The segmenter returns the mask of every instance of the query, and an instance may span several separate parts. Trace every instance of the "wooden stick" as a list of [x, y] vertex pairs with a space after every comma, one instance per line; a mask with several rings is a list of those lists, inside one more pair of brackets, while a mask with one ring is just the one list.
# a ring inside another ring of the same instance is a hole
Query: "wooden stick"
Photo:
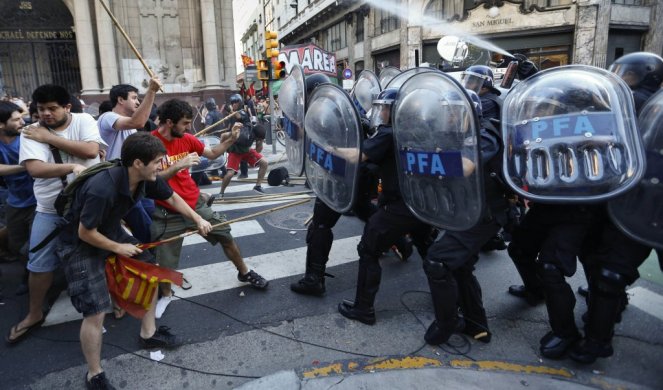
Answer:
[[[288, 204], [272, 208], [230, 220], [214, 225], [212, 225], [212, 229], [248, 219], [249, 219], [276, 211], [306, 203], [310, 201], [310, 199], [305, 199], [300, 201], [289, 203]], [[180, 234], [176, 236], [160, 241], [159, 245], [177, 240], [197, 233], [199, 231], [195, 230]]]
[[[103, 0], [99, 0], [102, 6], [108, 14], [114, 24], [118, 29], [125, 39], [137, 58], [139, 60], [150, 77], [150, 78], [154, 78], [156, 76], [146, 63], [128, 35], [119, 23], [109, 8]], [[160, 92], [164, 92], [162, 88], [160, 88]]]
[[[197, 137], [205, 133], [214, 127], [225, 121], [230, 118], [238, 112], [236, 111], [223, 118], [216, 122], [208, 126], [193, 135]], [[231, 129], [227, 129], [220, 132], [218, 133], [223, 133], [231, 131], [229, 130]]]
[[268, 194], [254, 195], [236, 196], [224, 198], [217, 198], [216, 201], [221, 201], [226, 199], [230, 200], [241, 199], [267, 199], [277, 197], [308, 194], [312, 193], [314, 191], [308, 190], [304, 191], [300, 191], [288, 192]]

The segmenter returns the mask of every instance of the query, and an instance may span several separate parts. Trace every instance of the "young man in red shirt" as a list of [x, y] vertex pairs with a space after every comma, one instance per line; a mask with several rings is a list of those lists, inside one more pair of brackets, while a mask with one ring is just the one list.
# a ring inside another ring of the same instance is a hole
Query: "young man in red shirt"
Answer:
[[[214, 211], [207, 204], [189, 173], [189, 167], [200, 163], [200, 155], [212, 160], [216, 159], [236, 141], [240, 131], [241, 123], [237, 123], [233, 126], [231, 135], [213, 148], [207, 147], [189, 132], [193, 116], [191, 105], [181, 100], [173, 99], [163, 103], [158, 110], [160, 122], [159, 128], [151, 133], [163, 142], [167, 150], [164, 167], [160, 174], [179, 196], [204, 219], [214, 225], [226, 221], [225, 215]], [[264, 289], [269, 283], [260, 275], [246, 266], [237, 245], [230, 232], [230, 226], [221, 226], [213, 229], [205, 238], [214, 245], [220, 243], [225, 254], [238, 270], [238, 281], [251, 283], [255, 288]], [[153, 238], [160, 240], [175, 236], [195, 227], [165, 203], [158, 201], [154, 213], [151, 233]], [[161, 245], [156, 248], [157, 262], [162, 266], [173, 269], [178, 269], [183, 238], [170, 243]], [[170, 284], [162, 284], [161, 289], [162, 297], [157, 304], [157, 318], [161, 317], [166, 307], [173, 299]]]

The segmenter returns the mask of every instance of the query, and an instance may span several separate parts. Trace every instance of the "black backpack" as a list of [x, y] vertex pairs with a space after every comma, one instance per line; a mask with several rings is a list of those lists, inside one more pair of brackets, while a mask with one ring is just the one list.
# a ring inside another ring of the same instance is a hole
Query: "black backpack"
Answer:
[[114, 160], [101, 162], [90, 167], [81, 172], [78, 176], [61, 191], [56, 198], [54, 206], [59, 216], [68, 217], [73, 199], [77, 189], [81, 186], [91, 177], [102, 171], [112, 168], [121, 166], [121, 159], [116, 159]]

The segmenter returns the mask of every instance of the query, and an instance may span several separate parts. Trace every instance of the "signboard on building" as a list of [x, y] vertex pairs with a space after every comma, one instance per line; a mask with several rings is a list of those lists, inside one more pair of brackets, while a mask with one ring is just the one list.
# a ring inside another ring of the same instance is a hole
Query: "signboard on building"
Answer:
[[278, 59], [286, 63], [286, 70], [288, 75], [294, 65], [300, 65], [303, 67], [305, 74], [319, 73], [323, 73], [336, 79], [337, 75], [336, 60], [335, 54], [325, 51], [316, 45], [310, 44], [298, 45], [286, 46], [281, 48]]

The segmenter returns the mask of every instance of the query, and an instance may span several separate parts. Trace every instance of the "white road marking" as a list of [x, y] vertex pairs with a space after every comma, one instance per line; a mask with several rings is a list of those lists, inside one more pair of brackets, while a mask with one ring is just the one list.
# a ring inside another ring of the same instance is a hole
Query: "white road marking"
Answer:
[[663, 321], [663, 296], [653, 292], [640, 286], [627, 290], [629, 297], [629, 306], [634, 306], [650, 315], [651, 315]]
[[[182, 290], [175, 287], [176, 295], [186, 298], [222, 291], [238, 287], [253, 288], [237, 280], [237, 271], [229, 260], [223, 262], [180, 270], [192, 285], [191, 290]], [[304, 274], [305, 268], [306, 246], [294, 249], [266, 254], [243, 259], [249, 268], [255, 270], [268, 280], [273, 280], [300, 274]], [[329, 258], [328, 267], [349, 263], [358, 260], [356, 249], [360, 236], [356, 236], [343, 239], [335, 240]], [[46, 319], [44, 326], [48, 326], [82, 319], [81, 315], [75, 311], [65, 290], [58, 298]]]
[[[265, 233], [265, 232], [259, 222], [255, 220], [251, 220], [247, 221], [242, 221], [231, 224], [231, 232], [234, 238], [252, 235]], [[183, 246], [191, 245], [196, 244], [208, 242], [201, 236], [196, 234], [191, 236], [185, 237], [183, 244]]]

